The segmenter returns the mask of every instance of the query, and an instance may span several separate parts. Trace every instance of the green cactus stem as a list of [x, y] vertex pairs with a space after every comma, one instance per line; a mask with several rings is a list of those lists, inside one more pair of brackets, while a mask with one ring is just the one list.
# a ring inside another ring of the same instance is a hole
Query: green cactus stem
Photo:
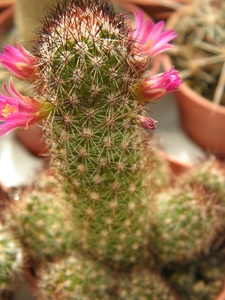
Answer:
[[47, 17], [39, 36], [35, 55], [38, 59], [39, 77], [34, 83], [37, 96], [51, 102], [53, 106], [52, 114], [43, 125], [53, 161], [59, 170], [63, 179], [68, 201], [72, 203], [73, 209], [72, 213], [75, 228], [74, 233], [77, 239], [81, 242], [83, 250], [88, 252], [102, 260], [106, 258], [110, 261], [122, 261], [129, 263], [143, 259], [146, 255], [146, 248], [150, 226], [151, 212], [149, 208], [152, 189], [149, 185], [152, 167], [150, 160], [151, 156], [151, 148], [147, 134], [138, 124], [138, 116], [144, 113], [144, 107], [137, 99], [135, 87], [149, 68], [149, 64], [138, 54], [130, 35], [130, 25], [126, 18], [115, 15], [110, 5], [101, 0], [97, 1], [64, 1], [62, 5], [58, 5], [55, 11]]

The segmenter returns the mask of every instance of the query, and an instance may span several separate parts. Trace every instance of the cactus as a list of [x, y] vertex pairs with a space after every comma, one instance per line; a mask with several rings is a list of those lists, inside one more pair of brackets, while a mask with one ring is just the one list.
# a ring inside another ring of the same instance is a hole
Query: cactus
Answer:
[[73, 207], [72, 215], [76, 237], [81, 243], [84, 250], [101, 260], [130, 262], [139, 261], [146, 257], [146, 248], [150, 226], [149, 219], [153, 218], [149, 204], [151, 193], [151, 188], [148, 183], [151, 172], [151, 162], [144, 153], [152, 153], [146, 132], [138, 126], [141, 119], [145, 117], [144, 108], [137, 88], [149, 75], [149, 65], [144, 55], [139, 54], [137, 46], [133, 43], [130, 35], [129, 26], [121, 16], [116, 16], [109, 5], [102, 1], [66, 1], [63, 6], [58, 6], [56, 11], [48, 19], [39, 35], [35, 55], [38, 61], [38, 69], [39, 75], [33, 83], [38, 99], [47, 99], [53, 106], [51, 115], [44, 123], [45, 134], [53, 161], [58, 164], [57, 169], [64, 179], [64, 188]]
[[145, 268], [131, 267], [125, 273], [118, 270], [113, 271], [92, 260], [85, 259], [77, 254], [73, 254], [65, 260], [53, 265], [49, 270], [44, 273], [42, 282], [41, 282], [39, 287], [42, 292], [39, 296], [42, 299], [48, 300], [53, 299], [60, 299], [64, 298], [69, 300], [72, 299], [76, 300], [83, 299], [115, 299], [120, 300], [127, 299], [131, 300], [140, 299], [176, 300], [177, 299], [170, 287], [166, 282], [156, 274]]
[[[24, 192], [24, 199], [9, 208], [7, 222], [15, 239], [19, 240], [26, 257], [42, 262], [61, 260], [50, 264], [39, 285], [42, 290], [38, 296], [48, 299], [155, 299], [177, 299], [160, 274], [161, 268], [172, 261], [179, 263], [185, 258], [191, 260], [209, 247], [219, 231], [223, 234], [225, 176], [219, 171], [213, 169], [212, 164], [197, 169], [171, 185], [170, 175], [164, 161], [159, 157], [147, 131], [156, 128], [156, 122], [150, 117], [145, 104], [156, 100], [169, 92], [176, 90], [181, 83], [177, 71], [173, 68], [165, 73], [153, 75], [151, 69], [154, 56], [173, 47], [167, 43], [176, 36], [173, 31], [163, 31], [163, 21], [155, 24], [145, 19], [141, 11], [135, 12], [135, 24], [133, 29], [128, 17], [114, 13], [111, 5], [102, 0], [65, 0], [49, 12], [40, 31], [32, 55], [19, 43], [16, 48], [7, 45], [0, 57], [0, 62], [15, 76], [33, 85], [34, 92], [33, 97], [24, 97], [14, 87], [12, 80], [4, 88], [6, 95], [0, 95], [0, 134], [3, 135], [18, 127], [26, 127], [40, 121], [48, 147], [55, 178], [37, 179], [37, 184]], [[63, 212], [60, 207], [67, 207], [68, 215]]]
[[66, 256], [77, 246], [72, 234], [73, 230], [70, 224], [65, 208], [60, 202], [56, 200], [62, 193], [57, 185], [57, 181], [54, 176], [45, 172], [38, 177], [38, 182], [20, 193], [19, 200], [9, 206], [5, 215], [5, 221], [7, 230], [11, 231], [13, 237], [21, 247], [26, 264], [35, 263], [41, 264], [50, 261], [54, 261]]
[[187, 84], [199, 94], [203, 96], [217, 104], [225, 105], [224, 93], [223, 93], [225, 65], [224, 64], [224, 56], [220, 49], [224, 47], [224, 31], [225, 27], [224, 23], [225, 9], [224, 2], [219, 0], [199, 0], [190, 2], [184, 9], [185, 13], [183, 15], [174, 26], [178, 36], [176, 43], [177, 45], [176, 50], [171, 52], [171, 58], [173, 63], [180, 71], [180, 75]]
[[11, 292], [14, 290], [16, 282], [16, 276], [20, 276], [23, 272], [22, 267], [22, 254], [21, 250], [18, 245], [13, 239], [9, 232], [7, 232], [5, 227], [1, 224], [0, 225], [0, 298], [4, 297], [6, 294]]
[[185, 263], [193, 258], [203, 253], [207, 253], [219, 234], [223, 234], [224, 230], [224, 216], [225, 194], [224, 195], [225, 184], [224, 173], [215, 167], [215, 162], [209, 161], [193, 170], [179, 181], [175, 187], [167, 189], [156, 195], [157, 208], [156, 217], [156, 223], [154, 231], [153, 243], [152, 248], [158, 258], [161, 265], [169, 263], [173, 261], [177, 261]]

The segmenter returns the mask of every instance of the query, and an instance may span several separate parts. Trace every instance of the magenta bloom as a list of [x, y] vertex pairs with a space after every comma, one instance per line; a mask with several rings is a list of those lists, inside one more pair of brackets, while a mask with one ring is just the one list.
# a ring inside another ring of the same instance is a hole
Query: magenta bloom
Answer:
[[155, 75], [147, 77], [144, 81], [139, 84], [137, 89], [138, 95], [138, 96], [142, 101], [147, 102], [151, 102], [160, 98], [166, 94], [170, 92], [173, 92], [178, 89], [178, 87], [183, 83], [178, 75], [179, 72], [172, 67], [169, 71]]
[[16, 48], [12, 46], [8, 45], [4, 47], [3, 52], [0, 56], [0, 61], [5, 68], [9, 70], [12, 74], [22, 80], [29, 81], [30, 83], [33, 79], [37, 71], [36, 62], [36, 60], [22, 45], [18, 44]]
[[44, 118], [48, 116], [51, 108], [51, 104], [46, 102], [46, 103], [39, 101], [34, 100], [28, 97], [23, 96], [17, 91], [13, 85], [11, 79], [9, 83], [9, 88], [4, 84], [4, 88], [6, 95], [0, 94], [0, 136], [4, 136], [11, 131], [19, 127], [23, 127], [27, 130], [28, 126], [40, 121]]
[[174, 33], [174, 30], [164, 30], [164, 21], [161, 21], [155, 24], [150, 20], [146, 20], [141, 10], [138, 10], [135, 14], [135, 21], [136, 29], [132, 33], [132, 37], [135, 41], [139, 50], [143, 53], [141, 54], [154, 56], [158, 54], [170, 49], [175, 45], [167, 44], [172, 40], [178, 35]]
[[142, 116], [138, 116], [138, 124], [145, 129], [155, 130], [156, 128], [156, 122], [158, 122], [153, 119], [154, 118]]

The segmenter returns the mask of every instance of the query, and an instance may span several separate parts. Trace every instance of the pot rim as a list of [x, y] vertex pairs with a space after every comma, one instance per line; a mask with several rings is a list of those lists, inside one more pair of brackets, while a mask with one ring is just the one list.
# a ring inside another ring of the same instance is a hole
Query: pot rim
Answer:
[[138, 6], [139, 5], [148, 6], [159, 7], [157, 6], [173, 9], [178, 9], [186, 3], [187, 3], [187, 0], [176, 0], [178, 1], [171, 0], [157, 0], [159, 1], [151, 0], [134, 0], [126, 1], [126, 0], [123, 2], [129, 2]]

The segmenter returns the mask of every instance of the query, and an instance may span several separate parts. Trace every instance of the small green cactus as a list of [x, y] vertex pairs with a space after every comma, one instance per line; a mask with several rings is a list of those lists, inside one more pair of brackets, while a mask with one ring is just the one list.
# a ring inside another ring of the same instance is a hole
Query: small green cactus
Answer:
[[10, 230], [14, 238], [20, 245], [23, 251], [26, 262], [32, 261], [41, 263], [49, 261], [53, 261], [61, 258], [69, 254], [71, 250], [76, 246], [74, 239], [73, 230], [68, 219], [65, 208], [56, 199], [62, 197], [62, 193], [58, 184], [53, 175], [48, 175], [44, 173], [37, 179], [37, 183], [22, 192], [19, 200], [12, 204], [8, 209], [5, 217], [8, 230]]
[[16, 282], [15, 280], [16, 276], [23, 273], [22, 267], [23, 263], [23, 259], [22, 252], [18, 244], [14, 241], [12, 236], [10, 234], [6, 229], [6, 227], [1, 224], [0, 225], [0, 299], [4, 299], [4, 295], [8, 292], [12, 292], [15, 287]]
[[174, 188], [170, 188], [156, 195], [157, 207], [156, 218], [156, 222], [152, 244], [155, 253], [159, 260], [160, 264], [167, 264], [172, 261], [186, 262], [199, 255], [204, 253], [208, 253], [210, 246], [215, 240], [218, 234], [224, 234], [225, 227], [224, 223], [225, 211], [225, 180], [224, 173], [215, 167], [213, 161], [209, 161], [192, 170], [181, 179]]
[[114, 299], [121, 300], [128, 300], [145, 299], [152, 300], [156, 299], [161, 300], [173, 300], [177, 299], [170, 286], [163, 281], [158, 275], [145, 268], [134, 267], [129, 269], [124, 272], [120, 270], [114, 270], [95, 262], [92, 260], [85, 259], [76, 253], [74, 253], [65, 260], [59, 262], [59, 263], [52, 265], [50, 269], [45, 271], [43, 275], [43, 279], [39, 286], [41, 293], [39, 297], [46, 300], [59, 299], [64, 298], [70, 300], [76, 300], [85, 299], [89, 300], [93, 299], [106, 300]]

